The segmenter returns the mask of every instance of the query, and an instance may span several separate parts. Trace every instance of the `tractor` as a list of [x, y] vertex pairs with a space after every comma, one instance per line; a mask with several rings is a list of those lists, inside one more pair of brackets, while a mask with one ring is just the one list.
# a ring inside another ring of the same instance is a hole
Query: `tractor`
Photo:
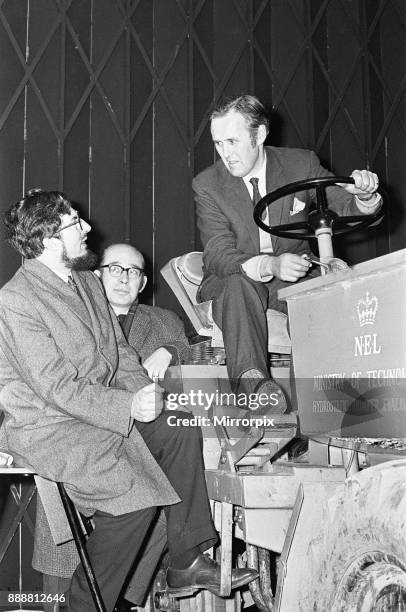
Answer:
[[[405, 382], [406, 348], [406, 249], [351, 266], [333, 256], [332, 237], [377, 224], [383, 215], [339, 217], [328, 208], [327, 186], [352, 182], [350, 177], [332, 177], [295, 182], [269, 194], [258, 203], [253, 214], [257, 224], [273, 235], [317, 239], [319, 255], [314, 261], [321, 266], [321, 275], [279, 291], [279, 298], [288, 302], [289, 334], [286, 315], [272, 310], [266, 314], [273, 327], [268, 346], [272, 374], [290, 398], [291, 411], [260, 425], [235, 426], [230, 415], [242, 414], [238, 406], [224, 405], [223, 398], [230, 394], [220, 330], [211, 322], [211, 304], [196, 304], [196, 293], [202, 277], [202, 254], [195, 252], [172, 259], [161, 271], [199, 334], [211, 339], [193, 346], [193, 363], [169, 368], [165, 381], [167, 398], [198, 397], [211, 398], [208, 406], [188, 401], [188, 407], [202, 424], [207, 485], [216, 525], [221, 536], [221, 547], [215, 553], [221, 563], [221, 599], [207, 592], [171, 593], [166, 589], [163, 574], [158, 573], [151, 610], [218, 612], [254, 608], [263, 612], [398, 612], [406, 610], [406, 394]], [[261, 219], [266, 206], [276, 206], [281, 196], [309, 189], [317, 196], [307, 222], [269, 227]], [[230, 573], [235, 561], [259, 570], [259, 575], [246, 592], [231, 592]], [[295, 451], [299, 434], [308, 440], [308, 450], [301, 454]]]

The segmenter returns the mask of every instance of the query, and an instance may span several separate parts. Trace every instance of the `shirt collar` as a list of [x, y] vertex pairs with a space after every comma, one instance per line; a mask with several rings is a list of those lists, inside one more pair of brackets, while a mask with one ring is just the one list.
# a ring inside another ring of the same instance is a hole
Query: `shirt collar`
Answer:
[[73, 280], [72, 272], [71, 271], [67, 273], [60, 272], [56, 270], [52, 270], [54, 273], [66, 283], [68, 283], [68, 279], [70, 278]]
[[264, 161], [260, 170], [253, 174], [251, 173], [242, 178], [250, 193], [251, 193], [253, 188], [249, 180], [254, 177], [259, 179], [258, 183], [260, 192], [266, 191], [266, 171], [267, 157], [264, 153]]

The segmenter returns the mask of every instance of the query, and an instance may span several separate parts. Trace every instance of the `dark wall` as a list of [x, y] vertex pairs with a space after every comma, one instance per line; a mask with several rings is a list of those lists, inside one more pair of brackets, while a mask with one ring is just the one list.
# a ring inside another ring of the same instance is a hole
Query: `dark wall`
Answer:
[[[0, 207], [2, 212], [30, 186], [64, 189], [94, 226], [92, 245], [97, 249], [112, 241], [132, 241], [147, 255], [150, 280], [154, 283], [156, 303], [177, 307], [158, 270], [172, 256], [200, 246], [196, 233], [191, 177], [214, 160], [207, 118], [214, 102], [225, 93], [254, 92], [268, 105], [272, 117], [271, 144], [314, 148], [325, 164], [341, 175], [366, 165], [377, 171], [391, 193], [390, 209], [384, 224], [370, 235], [355, 235], [337, 247], [353, 262], [404, 247], [406, 187], [403, 170], [405, 155], [405, 78], [406, 4], [400, 0], [129, 0], [18, 0], [3, 0], [0, 9]], [[0, 244], [0, 285], [13, 274], [21, 261], [2, 240]]]

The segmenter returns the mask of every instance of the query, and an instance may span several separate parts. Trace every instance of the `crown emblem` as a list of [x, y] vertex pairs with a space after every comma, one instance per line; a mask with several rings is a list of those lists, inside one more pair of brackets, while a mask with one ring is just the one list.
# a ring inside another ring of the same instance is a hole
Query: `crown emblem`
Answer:
[[368, 292], [366, 292], [365, 298], [359, 299], [357, 305], [357, 310], [359, 321], [360, 326], [370, 325], [374, 323], [376, 315], [378, 308], [378, 299], [376, 296], [370, 297]]

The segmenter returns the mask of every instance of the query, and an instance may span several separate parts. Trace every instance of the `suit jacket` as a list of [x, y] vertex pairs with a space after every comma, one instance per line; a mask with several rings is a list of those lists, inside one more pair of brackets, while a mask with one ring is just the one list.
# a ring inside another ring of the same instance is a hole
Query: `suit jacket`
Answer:
[[37, 260], [27, 260], [8, 283], [0, 291], [0, 408], [5, 414], [5, 428], [8, 446], [17, 463], [31, 468], [47, 479], [63, 482], [75, 505], [88, 515], [98, 509], [116, 515], [148, 507], [176, 503], [179, 499], [166, 477], [150, 453], [140, 434], [132, 425], [130, 409], [134, 393], [150, 382], [139, 362], [138, 356], [126, 343], [117, 322], [110, 312], [99, 280], [90, 272], [72, 273], [80, 291], [80, 297], [52, 271]]
[[140, 357], [142, 363], [154, 352], [159, 348], [163, 346], [166, 348], [176, 357], [175, 362], [177, 363], [185, 361], [189, 356], [190, 351], [188, 341], [185, 333], [183, 324], [178, 316], [169, 310], [152, 306], [137, 303], [134, 316], [128, 337], [128, 342], [137, 352]]
[[[203, 283], [212, 276], [223, 278], [231, 274], [241, 273], [241, 265], [250, 258], [259, 254], [259, 232], [253, 218], [253, 208], [251, 198], [242, 178], [231, 176], [223, 162], [219, 160], [196, 177], [193, 182], [197, 214], [197, 222], [204, 249], [203, 259], [204, 265], [204, 274]], [[309, 178], [333, 176], [320, 165], [320, 161], [313, 152], [301, 149], [265, 147], [267, 159], [266, 174], [267, 193], [292, 182]], [[272, 204], [269, 209], [270, 226], [303, 221], [307, 219], [312, 196], [311, 192], [302, 191], [285, 197]], [[328, 187], [329, 207], [341, 215], [360, 214], [353, 197], [340, 187]], [[275, 255], [286, 252], [303, 253], [310, 251], [306, 240], [293, 240], [272, 236], [272, 242]], [[293, 204], [295, 196], [306, 204], [304, 209], [294, 215]]]

